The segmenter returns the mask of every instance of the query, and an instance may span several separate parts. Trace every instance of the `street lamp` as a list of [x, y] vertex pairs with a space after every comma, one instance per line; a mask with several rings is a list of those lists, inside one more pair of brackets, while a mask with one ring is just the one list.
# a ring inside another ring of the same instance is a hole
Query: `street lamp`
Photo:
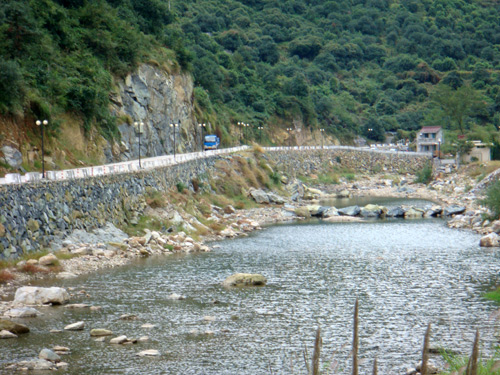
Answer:
[[324, 148], [324, 133], [325, 129], [322, 128], [320, 129], [319, 130], [321, 134], [322, 144], [322, 148]]
[[247, 123], [248, 124], [244, 124], [245, 130], [245, 140], [248, 140], [248, 132], [247, 128], [251, 125]]
[[45, 178], [44, 159], [44, 130], [43, 132], [44, 127], [48, 125], [48, 120], [42, 120], [44, 121], [37, 120], [36, 123], [36, 125], [40, 127], [41, 131], [41, 140], [42, 160], [42, 178]]
[[204, 146], [203, 140], [203, 136], [204, 128], [206, 128], [206, 124], [204, 123], [199, 123], [198, 125], [200, 129], [200, 137], [201, 151], [205, 151], [204, 150], [203, 144]]
[[293, 129], [291, 128], [287, 128], [286, 131], [288, 132], [289, 148], [291, 148], [291, 134], [290, 134]]
[[264, 129], [263, 126], [258, 126], [259, 134], [259, 143], [262, 144], [262, 130]]
[[143, 132], [144, 127], [144, 123], [142, 122], [134, 122], [134, 127], [139, 137], [139, 150], [138, 155], [139, 153], [139, 166], [140, 170], [142, 168], [141, 163], [141, 135]]
[[176, 128], [180, 126], [180, 121], [179, 119], [179, 123], [172, 124], [171, 122], [170, 126], [173, 130], [174, 134], [174, 150], [173, 148], [174, 154], [174, 159], [175, 161], [176, 151]]
[[239, 134], [240, 132], [240, 146], [242, 143], [243, 134], [243, 130], [242, 126], [245, 125], [241, 122], [239, 122], [237, 123], [239, 130], [240, 128]]

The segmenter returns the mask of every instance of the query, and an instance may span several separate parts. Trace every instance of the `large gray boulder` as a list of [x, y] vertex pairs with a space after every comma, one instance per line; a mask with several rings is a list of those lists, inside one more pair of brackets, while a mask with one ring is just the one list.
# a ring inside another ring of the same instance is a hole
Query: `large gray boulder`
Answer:
[[339, 212], [338, 212], [337, 208], [333, 207], [321, 207], [326, 209], [323, 211], [322, 212], [322, 218], [328, 218], [336, 216], [339, 216]]
[[228, 277], [222, 284], [223, 286], [228, 287], [256, 286], [263, 286], [267, 283], [267, 279], [263, 275], [259, 274], [237, 273]]
[[22, 163], [22, 155], [19, 150], [16, 149], [10, 146], [3, 146], [1, 149], [4, 155], [2, 159], [6, 163], [11, 167], [17, 169], [21, 167]]
[[270, 203], [269, 197], [267, 193], [261, 189], [251, 189], [249, 192], [250, 196], [254, 199], [256, 203], [261, 204], [266, 204]]
[[399, 217], [404, 217], [405, 213], [405, 211], [403, 208], [399, 207], [394, 207], [390, 209], [389, 209], [386, 214], [386, 217], [398, 218]]
[[268, 199], [270, 203], [279, 204], [283, 204], [285, 203], [285, 199], [282, 197], [276, 194], [271, 192], [272, 193], [267, 193]]
[[70, 297], [68, 292], [64, 289], [59, 287], [54, 287], [48, 288], [27, 286], [19, 288], [16, 292], [14, 302], [17, 303], [27, 305], [43, 305], [48, 304], [59, 305], [64, 304], [68, 302]]
[[386, 212], [387, 212], [387, 208], [385, 207], [372, 204], [367, 205], [361, 209], [360, 213], [362, 217], [369, 218], [377, 218], [381, 216], [385, 216]]
[[499, 246], [500, 236], [497, 234], [493, 232], [488, 234], [484, 236], [480, 239], [480, 246], [483, 247], [497, 247]]
[[466, 209], [467, 208], [463, 206], [451, 205], [453, 206], [445, 207], [443, 211], [443, 216], [452, 216], [464, 213]]
[[413, 207], [411, 207], [405, 211], [404, 216], [405, 219], [413, 219], [422, 218], [424, 215], [424, 211], [421, 209]]
[[425, 209], [425, 216], [428, 217], [435, 217], [441, 215], [443, 211], [443, 209], [441, 206], [435, 205], [431, 205], [433, 206], [427, 207]]
[[338, 210], [338, 213], [343, 216], [355, 216], [359, 215], [361, 211], [360, 207], [356, 205], [357, 206], [351, 206], [343, 208]]

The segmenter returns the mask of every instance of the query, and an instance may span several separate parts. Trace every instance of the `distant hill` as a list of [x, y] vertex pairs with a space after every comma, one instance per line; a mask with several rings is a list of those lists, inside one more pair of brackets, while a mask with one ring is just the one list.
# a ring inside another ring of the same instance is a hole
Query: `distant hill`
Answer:
[[11, 0], [0, 5], [0, 111], [5, 115], [24, 113], [40, 118], [70, 112], [80, 114], [86, 128], [97, 127], [108, 137], [117, 136], [115, 121], [107, 110], [113, 75], [122, 76], [144, 61], [155, 61], [174, 69], [191, 71], [196, 82], [195, 96], [200, 118], [216, 120], [226, 137], [231, 137], [229, 127], [238, 121], [284, 128], [294, 122], [310, 128], [324, 128], [326, 132], [348, 142], [358, 133], [378, 141], [385, 131], [398, 131], [404, 137], [424, 125], [441, 125], [457, 132], [472, 132], [476, 138], [496, 139], [495, 133], [500, 126], [500, 5], [493, 1], [467, 0], [348, 0], [330, 1], [308, 0], [95, 0]]

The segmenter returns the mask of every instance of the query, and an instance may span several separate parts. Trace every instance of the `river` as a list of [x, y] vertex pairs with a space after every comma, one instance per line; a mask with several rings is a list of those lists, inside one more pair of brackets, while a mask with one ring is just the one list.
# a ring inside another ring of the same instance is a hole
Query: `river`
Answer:
[[[65, 281], [57, 281], [56, 285], [74, 289], [74, 301], [102, 306], [101, 310], [92, 312], [55, 307], [40, 308], [46, 316], [24, 321], [33, 331], [17, 340], [0, 340], [0, 363], [12, 362], [35, 357], [43, 347], [62, 345], [71, 347], [71, 353], [63, 358], [69, 365], [66, 374], [305, 374], [303, 351], [306, 346], [311, 354], [316, 327], [321, 327], [323, 339], [322, 363], [327, 367], [338, 365], [336, 373], [347, 374], [350, 370], [349, 356], [354, 302], [358, 297], [360, 306], [360, 348], [363, 373], [368, 373], [373, 358], [377, 357], [381, 374], [402, 374], [419, 361], [426, 324], [432, 323], [431, 344], [466, 353], [471, 349], [475, 328], [481, 329], [483, 351], [490, 354], [498, 323], [488, 317], [499, 308], [495, 303], [482, 299], [480, 295], [498, 282], [498, 251], [479, 248], [479, 236], [470, 232], [448, 229], [443, 220], [396, 220], [330, 224], [317, 221], [273, 226], [243, 238], [221, 242], [211, 253], [165, 257], [138, 261], [131, 265]], [[263, 273], [269, 281], [266, 287], [226, 290], [220, 284], [225, 278], [236, 272]], [[150, 336], [149, 342], [123, 346], [116, 346], [92, 340], [88, 333], [91, 328], [106, 328], [129, 337]], [[81, 320], [86, 321], [86, 331], [47, 333], [51, 329], [61, 329], [66, 325]], [[146, 349], [159, 349], [162, 355], [156, 358], [136, 357], [135, 353]], [[167, 299], [171, 293], [185, 294], [188, 299], [177, 301]], [[137, 314], [139, 319], [130, 321], [119, 320], [120, 314]], [[140, 328], [145, 323], [156, 324], [154, 329]]]

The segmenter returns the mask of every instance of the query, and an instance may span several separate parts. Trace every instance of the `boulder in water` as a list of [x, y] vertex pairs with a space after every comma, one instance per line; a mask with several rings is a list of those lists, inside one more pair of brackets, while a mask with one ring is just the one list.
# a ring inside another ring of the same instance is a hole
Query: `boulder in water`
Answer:
[[228, 277], [222, 284], [223, 286], [228, 287], [256, 286], [263, 286], [267, 284], [267, 279], [263, 275], [259, 274], [237, 273]]

